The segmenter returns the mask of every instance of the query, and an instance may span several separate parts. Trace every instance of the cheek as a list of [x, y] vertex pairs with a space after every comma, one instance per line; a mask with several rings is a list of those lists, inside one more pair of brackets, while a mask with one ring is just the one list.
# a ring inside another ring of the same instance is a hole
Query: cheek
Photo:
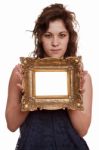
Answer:
[[44, 41], [43, 43], [42, 41], [43, 48], [48, 48], [50, 46], [50, 42], [46, 41]]
[[42, 44], [45, 51], [46, 47], [47, 49], [47, 44], [45, 43]]
[[42, 42], [43, 50], [44, 48], [45, 54], [47, 52], [49, 47], [49, 43], [47, 42]]
[[62, 47], [66, 49], [68, 45], [68, 42], [64, 41], [62, 44]]
[[66, 39], [64, 42], [64, 46], [67, 47], [68, 45], [69, 40]]

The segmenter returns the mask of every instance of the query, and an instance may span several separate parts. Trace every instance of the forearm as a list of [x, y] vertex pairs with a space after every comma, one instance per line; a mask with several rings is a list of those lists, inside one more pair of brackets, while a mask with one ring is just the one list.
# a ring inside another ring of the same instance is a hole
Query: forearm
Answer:
[[91, 120], [91, 116], [86, 113], [85, 111], [74, 110], [70, 110], [68, 111], [71, 122], [73, 126], [78, 133], [81, 137], [85, 136], [87, 132], [90, 125]]
[[21, 105], [19, 106], [20, 105], [16, 106], [18, 105], [12, 107], [8, 107], [6, 110], [5, 117], [6, 115], [7, 126], [9, 130], [13, 132], [17, 130], [24, 121], [26, 118], [29, 112], [22, 112], [21, 109]]
[[86, 74], [86, 76], [84, 78], [85, 81], [84, 82], [83, 88], [84, 92], [82, 96], [83, 96], [83, 105], [84, 109], [83, 111], [75, 110], [70, 110], [68, 111], [70, 118], [71, 122], [73, 126], [79, 134], [81, 136], [87, 135], [86, 134], [87, 132], [91, 122], [92, 106], [92, 85], [91, 78], [89, 74]]

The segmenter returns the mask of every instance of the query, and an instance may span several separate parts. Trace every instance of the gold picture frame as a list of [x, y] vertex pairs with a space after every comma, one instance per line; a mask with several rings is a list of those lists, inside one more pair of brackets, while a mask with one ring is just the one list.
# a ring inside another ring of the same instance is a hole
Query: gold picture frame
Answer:
[[[63, 109], [68, 108], [66, 109], [79, 110], [83, 110], [83, 103], [81, 89], [80, 82], [81, 84], [82, 74], [83, 68], [82, 67], [81, 56], [76, 56], [74, 57], [68, 57], [63, 59], [59, 58], [49, 58], [51, 57], [45, 58], [41, 58], [43, 59], [38, 58], [24, 57], [20, 57], [23, 73], [23, 77], [22, 84], [24, 93], [23, 93], [21, 101], [22, 106], [21, 109], [23, 111], [33, 111], [38, 109], [42, 110], [43, 109], [50, 110]], [[46, 93], [48, 94], [44, 94], [48, 86], [49, 88], [49, 89]], [[59, 90], [63, 87], [64, 90]], [[46, 84], [47, 82], [47, 86], [45, 86]], [[63, 80], [60, 79], [64, 78], [63, 79]], [[60, 87], [60, 89], [57, 88]], [[56, 79], [57, 76], [57, 81]], [[54, 90], [54, 95], [53, 93]]]

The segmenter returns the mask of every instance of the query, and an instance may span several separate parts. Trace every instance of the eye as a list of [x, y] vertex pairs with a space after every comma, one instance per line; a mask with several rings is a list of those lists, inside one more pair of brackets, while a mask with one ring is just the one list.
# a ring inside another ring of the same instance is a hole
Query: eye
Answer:
[[49, 38], [53, 37], [52, 36], [50, 33], [46, 33], [45, 32], [44, 37]]
[[60, 32], [59, 37], [62, 38], [66, 37], [66, 34], [62, 33], [61, 34]]

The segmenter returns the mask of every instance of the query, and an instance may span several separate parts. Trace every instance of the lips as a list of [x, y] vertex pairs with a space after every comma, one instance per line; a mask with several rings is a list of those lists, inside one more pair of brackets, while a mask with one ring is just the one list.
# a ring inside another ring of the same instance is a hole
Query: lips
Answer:
[[56, 54], [62, 49], [51, 49], [52, 52]]
[[51, 51], [60, 51], [60, 49], [51, 49]]

